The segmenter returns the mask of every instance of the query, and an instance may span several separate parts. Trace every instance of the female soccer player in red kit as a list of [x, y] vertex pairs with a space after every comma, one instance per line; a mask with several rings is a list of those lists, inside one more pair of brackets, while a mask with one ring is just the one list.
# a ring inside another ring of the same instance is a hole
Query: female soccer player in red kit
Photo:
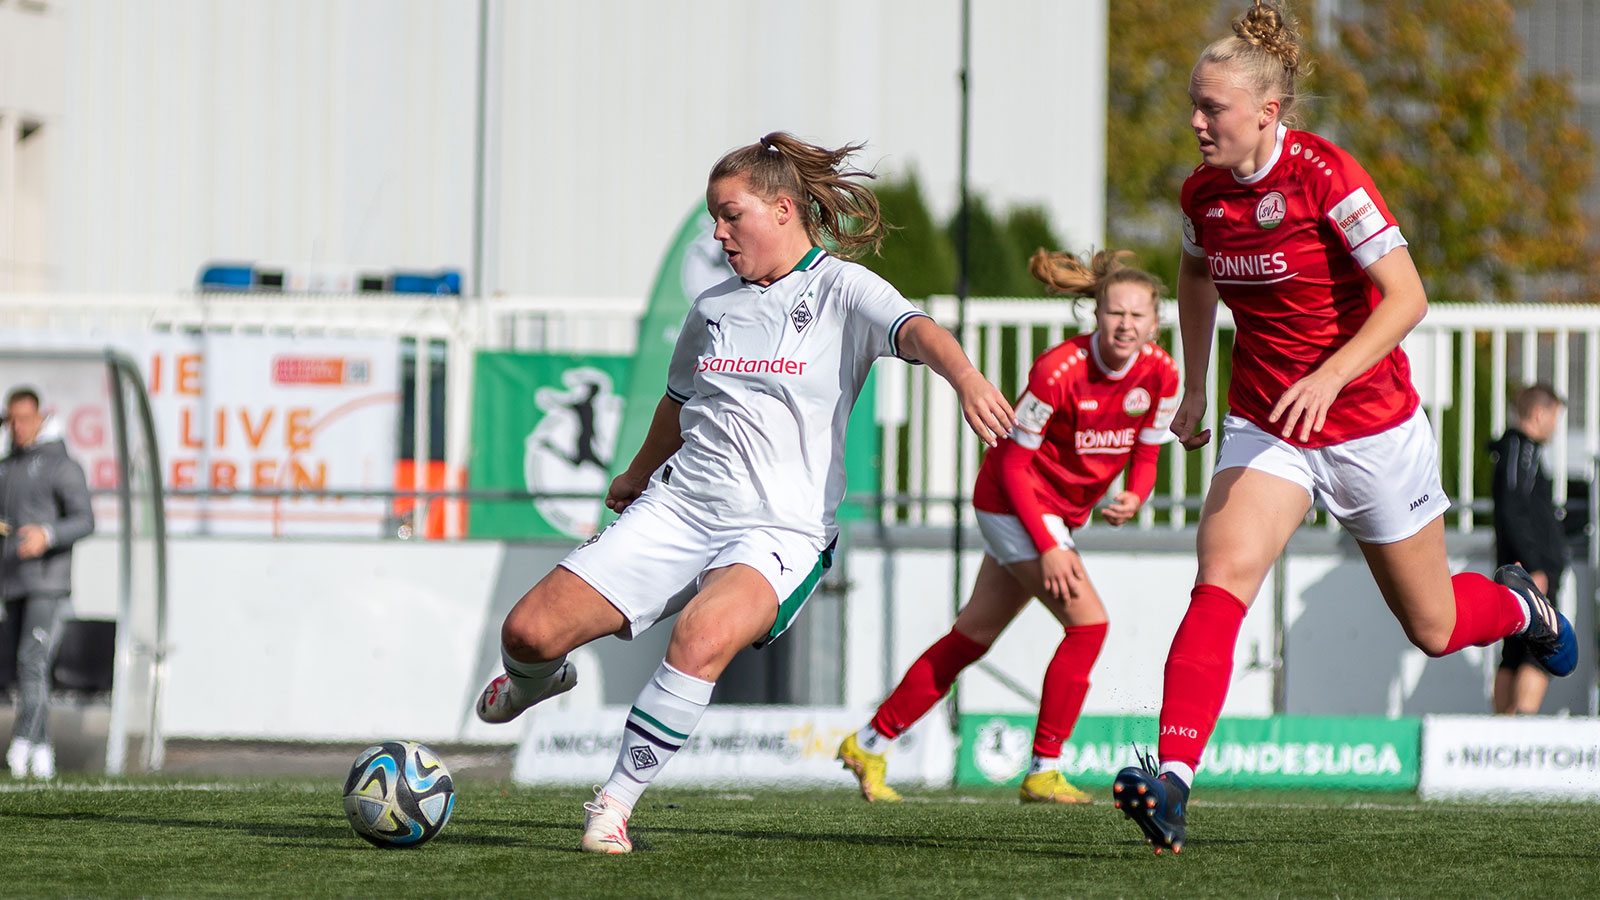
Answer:
[[856, 776], [867, 801], [901, 799], [885, 782], [885, 750], [947, 693], [959, 672], [979, 659], [1031, 599], [1039, 599], [1064, 627], [1064, 637], [1046, 669], [1030, 768], [1019, 793], [1023, 802], [1084, 803], [1091, 797], [1067, 782], [1057, 768], [1062, 743], [1078, 718], [1089, 684], [1089, 673], [1105, 639], [1108, 616], [1075, 548], [1071, 530], [1081, 527], [1115, 478], [1127, 467], [1127, 483], [1101, 515], [1116, 527], [1134, 517], [1154, 486], [1159, 447], [1173, 438], [1168, 426], [1177, 402], [1178, 372], [1170, 356], [1150, 342], [1156, 330], [1162, 285], [1155, 277], [1120, 262], [1124, 255], [1102, 250], [1088, 267], [1070, 254], [1038, 252], [1031, 261], [1032, 273], [1056, 292], [1096, 299], [1096, 331], [1071, 339], [1043, 353], [1033, 364], [1026, 391], [1016, 405], [1017, 426], [983, 459], [972, 498], [986, 550], [969, 602], [959, 613], [951, 631], [928, 649], [913, 665], [867, 725], [844, 741], [837, 756]]
[[1205, 384], [1218, 298], [1231, 308], [1236, 325], [1232, 377], [1215, 476], [1205, 500], [1197, 537], [1198, 573], [1190, 604], [1167, 655], [1157, 751], [1160, 765], [1124, 768], [1113, 784], [1114, 803], [1139, 825], [1156, 850], [1182, 848], [1189, 787], [1224, 703], [1240, 624], [1267, 573], [1317, 496], [1359, 544], [1380, 592], [1413, 644], [1434, 658], [1515, 634], [1524, 636], [1542, 668], [1562, 676], [1576, 668], [1577, 646], [1572, 628], [1517, 565], [1502, 567], [1494, 577], [1448, 571], [1442, 514], [1450, 505], [1440, 482], [1437, 445], [1417, 398], [1400, 341], [1426, 314], [1427, 298], [1399, 227], [1368, 174], [1346, 152], [1317, 135], [1285, 127], [1301, 65], [1298, 35], [1277, 6], [1257, 0], [1227, 37], [1205, 48], [1190, 77], [1191, 122], [1203, 161], [1181, 189], [1184, 234], [1178, 291], [1186, 386], [1171, 427], [1188, 450], [1204, 446], [1211, 434], [1196, 431], [1207, 402]]

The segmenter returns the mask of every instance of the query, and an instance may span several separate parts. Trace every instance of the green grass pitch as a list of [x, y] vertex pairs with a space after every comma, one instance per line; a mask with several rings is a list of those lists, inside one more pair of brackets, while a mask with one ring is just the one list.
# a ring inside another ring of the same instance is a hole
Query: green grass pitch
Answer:
[[1600, 893], [1600, 806], [1424, 804], [1409, 795], [1197, 791], [1190, 812], [1190, 842], [1181, 855], [1154, 855], [1131, 825], [1104, 800], [1087, 807], [1021, 807], [1009, 791], [927, 791], [899, 805], [867, 805], [846, 789], [703, 791], [656, 789], [646, 795], [630, 826], [637, 852], [627, 857], [597, 857], [576, 852], [584, 789], [524, 788], [499, 781], [460, 781], [453, 820], [432, 844], [408, 850], [379, 850], [354, 837], [343, 817], [338, 784], [330, 780], [168, 782], [142, 779], [112, 782], [70, 781], [51, 787], [9, 785], [0, 794], [0, 897], [518, 898], [757, 898], [1196, 897], [1589, 897]]

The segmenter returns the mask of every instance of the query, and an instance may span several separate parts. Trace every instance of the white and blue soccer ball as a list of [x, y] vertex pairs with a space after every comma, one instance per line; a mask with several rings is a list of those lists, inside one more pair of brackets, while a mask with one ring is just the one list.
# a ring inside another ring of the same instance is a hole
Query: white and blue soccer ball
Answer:
[[423, 844], [438, 835], [448, 821], [454, 805], [452, 778], [442, 760], [423, 744], [413, 741], [387, 741], [362, 750], [344, 782], [343, 803], [350, 825], [359, 836], [379, 847], [408, 847]]

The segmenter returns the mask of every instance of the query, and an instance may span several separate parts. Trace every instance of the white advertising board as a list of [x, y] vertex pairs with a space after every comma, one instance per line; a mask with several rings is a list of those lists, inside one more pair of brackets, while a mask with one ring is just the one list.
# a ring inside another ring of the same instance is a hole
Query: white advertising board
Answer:
[[[870, 719], [871, 711], [785, 706], [715, 706], [708, 708], [693, 733], [654, 782], [661, 785], [812, 784], [854, 785], [853, 778], [834, 757], [841, 742]], [[532, 718], [514, 759], [512, 778], [524, 784], [598, 784], [611, 773], [621, 743], [628, 707], [610, 707], [601, 709], [531, 710], [526, 716]], [[890, 761], [892, 782], [949, 783], [954, 745], [942, 717], [934, 715], [912, 729], [895, 742]]]
[[[116, 347], [137, 363], [148, 390], [161, 456], [162, 478], [168, 490], [385, 490], [394, 484], [400, 404], [399, 344], [392, 338], [173, 333], [114, 335], [0, 334], [0, 342], [25, 347]], [[390, 505], [384, 498], [168, 498], [167, 513], [169, 533], [244, 536], [381, 536]], [[84, 466], [93, 490], [112, 489], [119, 475], [103, 368], [30, 363], [10, 367], [6, 389], [21, 383], [40, 387], [44, 409], [63, 423], [68, 447]], [[115, 527], [114, 506], [99, 505], [103, 527]]]
[[1426, 799], [1463, 798], [1530, 798], [1558, 800], [1600, 799], [1600, 720], [1589, 718], [1482, 716], [1428, 716], [1423, 719], [1420, 794]]

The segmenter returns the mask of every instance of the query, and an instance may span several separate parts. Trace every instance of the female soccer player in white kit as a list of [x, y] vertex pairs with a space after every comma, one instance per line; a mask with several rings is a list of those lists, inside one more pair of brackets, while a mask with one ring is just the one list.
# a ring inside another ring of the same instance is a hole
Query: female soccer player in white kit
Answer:
[[821, 249], [826, 242], [842, 251], [878, 246], [883, 230], [875, 197], [843, 163], [861, 144], [828, 150], [777, 132], [725, 155], [711, 171], [706, 198], [715, 233], [736, 276], [698, 296], [681, 330], [648, 435], [628, 469], [612, 482], [605, 503], [621, 516], [570, 554], [514, 605], [502, 628], [503, 674], [486, 686], [475, 708], [485, 722], [504, 722], [577, 683], [568, 652], [607, 634], [627, 639], [678, 612], [664, 660], [630, 710], [614, 772], [586, 809], [583, 851], [630, 853], [627, 821], [644, 789], [690, 735], [711, 697], [715, 681], [741, 647], [774, 639], [788, 627], [832, 560], [836, 508], [844, 493], [843, 449], [847, 418], [875, 359], [891, 355], [927, 364], [956, 390], [968, 425], [991, 446], [1015, 424], [1004, 396], [976, 371], [955, 339], [872, 272]]
[[1318, 135], [1285, 127], [1301, 65], [1298, 36], [1277, 5], [1257, 0], [1228, 37], [1205, 48], [1190, 77], [1191, 122], [1203, 161], [1181, 189], [1184, 233], [1178, 290], [1186, 385], [1171, 427], [1188, 450], [1205, 445], [1210, 431], [1195, 433], [1207, 403], [1206, 376], [1218, 298], [1233, 310], [1236, 328], [1229, 402], [1214, 478], [1205, 498], [1197, 538], [1198, 572], [1188, 608], [1167, 656], [1157, 753], [1160, 764], [1124, 768], [1113, 784], [1114, 804], [1137, 823], [1158, 852], [1183, 847], [1188, 790], [1226, 698], [1239, 626], [1267, 573], [1318, 495], [1360, 546], [1382, 596], [1414, 645], [1433, 658], [1520, 633], [1541, 666], [1559, 676], [1576, 667], [1578, 646], [1571, 626], [1518, 566], [1503, 566], [1492, 580], [1475, 573], [1449, 574], [1442, 516], [1449, 504], [1440, 481], [1437, 444], [1419, 404], [1400, 341], [1427, 313], [1425, 291], [1399, 228], [1369, 175], [1348, 153]]

